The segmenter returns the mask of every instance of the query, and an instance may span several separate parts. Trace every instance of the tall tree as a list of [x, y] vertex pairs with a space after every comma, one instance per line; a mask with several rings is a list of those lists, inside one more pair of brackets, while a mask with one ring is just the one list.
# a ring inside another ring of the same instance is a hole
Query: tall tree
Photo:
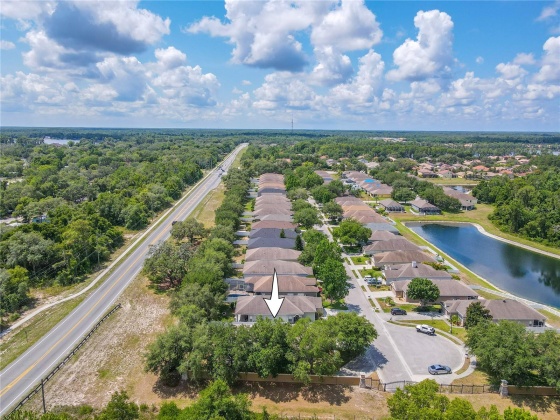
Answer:
[[353, 219], [346, 219], [341, 222], [339, 227], [334, 229], [333, 236], [338, 239], [344, 244], [358, 244], [367, 242], [371, 234], [371, 229], [365, 227], [360, 223]]
[[317, 275], [322, 282], [323, 293], [330, 301], [343, 299], [344, 297], [348, 295], [349, 287], [347, 276], [344, 265], [340, 260], [329, 258], [325, 262], [318, 266]]
[[430, 280], [426, 278], [417, 278], [412, 279], [408, 285], [407, 290], [407, 297], [412, 298], [410, 299], [420, 300], [421, 306], [425, 307], [428, 303], [436, 301], [440, 296], [440, 292], [437, 286]]
[[464, 324], [465, 328], [468, 329], [475, 326], [481, 322], [486, 320], [490, 321], [493, 318], [489, 310], [484, 307], [481, 302], [477, 301], [468, 306], [466, 313], [466, 318]]
[[206, 237], [208, 233], [203, 224], [193, 218], [190, 218], [184, 221], [178, 221], [172, 226], [171, 235], [177, 240], [181, 240], [185, 238], [185, 237], [189, 239], [189, 242], [194, 243], [195, 237], [202, 238]]

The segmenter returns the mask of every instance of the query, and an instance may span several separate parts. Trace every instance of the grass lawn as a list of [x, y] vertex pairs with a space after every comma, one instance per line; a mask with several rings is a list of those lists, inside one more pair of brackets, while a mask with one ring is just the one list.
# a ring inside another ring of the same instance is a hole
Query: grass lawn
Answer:
[[369, 290], [373, 292], [382, 291], [390, 291], [391, 289], [392, 288], [388, 285], [369, 285]]
[[475, 369], [471, 374], [467, 376], [462, 378], [456, 379], [451, 383], [454, 385], [459, 385], [463, 384], [467, 385], [487, 385], [490, 383], [488, 379], [488, 375], [485, 373], [477, 369]]
[[493, 293], [485, 291], [486, 290], [476, 290], [476, 291], [478, 294], [486, 299], [492, 300], [499, 299], [503, 299], [503, 297]]
[[[437, 330], [442, 331], [446, 333], [450, 333], [450, 325], [446, 321], [439, 319], [434, 319], [432, 320], [418, 321], [404, 320], [398, 322], [414, 325], [421, 324], [425, 324], [433, 327]], [[463, 328], [454, 326], [451, 334], [459, 339], [464, 342], [466, 339], [466, 330]]]
[[363, 269], [359, 270], [360, 274], [365, 277], [367, 275], [369, 275], [373, 277], [376, 277], [382, 275], [381, 270], [375, 269], [371, 268], [373, 269]]
[[358, 265], [362, 265], [366, 264], [369, 260], [369, 259], [370, 258], [361, 256], [359, 257], [350, 257], [350, 258], [354, 264]]
[[0, 370], [2, 370], [9, 364], [23, 353], [40, 339], [58, 323], [71, 312], [74, 308], [78, 306], [89, 293], [86, 293], [76, 298], [59, 304], [44, 311], [42, 314], [31, 319], [28, 324], [5, 336], [2, 340], [0, 346]]
[[224, 199], [225, 195], [225, 187], [223, 183], [220, 183], [218, 187], [211, 192], [195, 209], [192, 213], [192, 216], [200, 222], [203, 223], [206, 228], [212, 228], [215, 224], [214, 217], [215, 219], [215, 211], [222, 203]]
[[476, 223], [482, 226], [487, 232], [506, 239], [510, 240], [558, 255], [560, 255], [560, 249], [544, 245], [524, 238], [514, 234], [503, 232], [487, 218], [494, 211], [494, 206], [487, 204], [477, 204], [475, 210], [469, 211], [464, 211], [457, 213], [449, 213], [444, 211], [442, 215], [434, 216], [418, 216], [408, 213], [395, 213], [390, 216], [397, 221], [430, 221], [467, 222]]
[[322, 302], [324, 308], [342, 310], [347, 310], [348, 308], [344, 302], [345, 301], [335, 301], [331, 304], [330, 300], [326, 299], [323, 298]]
[[547, 317], [547, 323], [553, 326], [553, 327], [560, 328], [560, 316], [556, 315], [553, 313], [549, 311], [543, 309], [539, 309], [538, 311]]
[[359, 277], [356, 271], [355, 270], [351, 270], [353, 274], [355, 277], [355, 278], [359, 278]]

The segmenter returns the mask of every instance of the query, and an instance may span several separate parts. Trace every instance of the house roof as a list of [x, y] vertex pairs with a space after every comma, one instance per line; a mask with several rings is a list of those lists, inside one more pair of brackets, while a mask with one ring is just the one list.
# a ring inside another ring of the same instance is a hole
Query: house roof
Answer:
[[385, 200], [381, 200], [379, 203], [386, 208], [390, 207], [391, 208], [398, 208], [403, 209], [404, 207], [399, 203], [391, 199], [383, 199]]
[[[297, 281], [302, 283], [308, 286], [316, 286], [317, 282], [314, 277], [308, 277], [289, 275], [282, 275], [278, 274], [277, 276], [279, 280], [284, 278], [284, 281]], [[267, 275], [263, 276], [250, 276], [244, 279], [246, 284], [251, 284], [255, 285], [255, 284], [263, 279], [272, 278], [272, 275]]]
[[418, 251], [421, 249], [419, 247], [406, 239], [397, 237], [398, 238], [382, 241], [378, 241], [370, 245], [365, 246], [363, 251], [376, 251], [380, 252], [393, 251], [416, 250]]
[[277, 214], [260, 214], [255, 217], [261, 221], [283, 221], [292, 222], [292, 219], [293, 220], [291, 215]]
[[[280, 295], [288, 293], [319, 293], [319, 288], [314, 284], [310, 284], [304, 280], [316, 280], [314, 279], [307, 279], [302, 277], [288, 276], [278, 276], [278, 291]], [[254, 283], [253, 292], [271, 294], [273, 280], [273, 276], [263, 276]]]
[[292, 214], [292, 210], [287, 208], [276, 207], [272, 205], [268, 205], [266, 206], [260, 207], [253, 212], [254, 215], [281, 214], [284, 215], [290, 215]]
[[437, 210], [435, 209], [439, 210], [439, 208], [431, 204], [425, 200], [423, 199], [416, 199], [412, 201], [411, 200], [410, 204], [417, 207], [421, 209], [425, 209], [427, 208]]
[[[469, 297], [478, 296], [478, 294], [472, 289], [460, 281], [440, 280], [436, 279], [431, 281], [437, 286], [440, 291], [440, 296], [443, 297], [450, 296], [465, 297]], [[411, 280], [397, 280], [392, 283], [391, 286], [395, 291], [406, 291]]]
[[432, 256], [426, 253], [419, 250], [400, 250], [398, 251], [392, 251], [381, 253], [375, 254], [374, 257], [375, 263], [377, 266], [387, 264], [399, 264], [410, 263], [414, 261], [419, 262], [436, 262], [436, 259]]
[[[481, 300], [479, 301], [490, 313], [495, 321], [504, 320], [510, 320], [514, 321], [525, 320], [546, 320], [545, 316], [539, 312], [521, 302], [511, 299], [505, 299], [501, 300]], [[446, 301], [445, 305], [448, 312], [454, 312], [458, 313], [463, 317], [465, 317], [468, 306], [474, 302], [472, 301], [460, 301], [458, 304], [457, 301]]]
[[[268, 238], [281, 238], [282, 229], [272, 228], [261, 228], [257, 229], [252, 229], [249, 234], [249, 238], [255, 238], [259, 237]], [[284, 229], [285, 238], [289, 238], [294, 239], [299, 235], [292, 229]]]
[[[296, 296], [286, 296], [277, 315], [286, 316], [292, 316], [297, 315], [302, 316], [306, 313], [313, 313], [322, 308], [321, 297]], [[242, 296], [237, 301], [235, 312], [236, 315], [257, 315], [270, 316], [271, 313], [263, 297], [264, 296]]]
[[396, 235], [400, 234], [397, 228], [387, 221], [383, 221], [385, 222], [378, 222], [364, 223], [364, 226], [372, 230], [373, 231], [385, 231], [392, 232]]
[[272, 276], [275, 269], [278, 275], [288, 275], [305, 276], [312, 275], [312, 269], [294, 261], [274, 260], [258, 260], [244, 263], [243, 272], [243, 276], [252, 276], [256, 275], [263, 276]]
[[251, 249], [247, 250], [245, 257], [246, 262], [250, 261], [265, 260], [275, 260], [296, 261], [301, 253], [301, 252], [294, 249], [277, 248], [273, 247], [269, 247], [267, 248], [259, 248]]
[[291, 211], [292, 206], [291, 203], [287, 202], [259, 202], [261, 203], [255, 205], [255, 210], [253, 211], [260, 211], [263, 209], [270, 209], [270, 208], [282, 210], [287, 211]]
[[392, 269], [387, 269], [383, 271], [386, 279], [396, 280], [401, 279], [405, 279], [419, 277], [433, 279], [447, 279], [452, 280], [452, 276], [447, 272], [443, 270], [437, 270], [432, 267], [431, 266], [419, 263], [414, 267], [410, 264], [403, 265], [399, 267], [397, 265]]
[[274, 186], [266, 186], [264, 187], [260, 187], [258, 191], [258, 196], [262, 196], [263, 194], [267, 194], [282, 193], [286, 191], [284, 187]]
[[369, 239], [371, 241], [383, 241], [388, 240], [397, 239], [400, 237], [389, 231], [383, 230], [372, 230], [372, 233]]
[[275, 247], [289, 249], [295, 249], [295, 239], [287, 238], [270, 238], [259, 237], [255, 238], [250, 238], [247, 245], [248, 249], [258, 248], [265, 247]]
[[266, 229], [270, 228], [281, 229], [294, 229], [298, 226], [297, 225], [291, 222], [285, 221], [274, 221], [276, 220], [264, 221], [265, 220], [253, 223], [251, 227], [253, 230], [265, 228]]

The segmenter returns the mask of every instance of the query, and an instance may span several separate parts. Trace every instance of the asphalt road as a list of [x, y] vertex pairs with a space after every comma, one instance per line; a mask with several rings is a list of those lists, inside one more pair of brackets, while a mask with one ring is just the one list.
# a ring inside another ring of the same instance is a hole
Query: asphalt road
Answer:
[[[141, 270], [150, 245], [155, 244], [168, 238], [173, 220], [184, 220], [196, 207], [212, 189], [216, 188], [220, 182], [221, 170], [214, 170], [192, 191], [189, 196], [174, 209], [163, 223], [153, 229], [135, 251], [128, 256], [96, 290], [65, 318], [22, 355], [0, 373], [0, 416], [6, 415], [11, 407], [17, 404], [30, 390], [34, 386], [54, 368], [110, 308], [116, 303], [118, 298], [130, 283]], [[226, 158], [221, 166], [227, 171], [244, 144]]]

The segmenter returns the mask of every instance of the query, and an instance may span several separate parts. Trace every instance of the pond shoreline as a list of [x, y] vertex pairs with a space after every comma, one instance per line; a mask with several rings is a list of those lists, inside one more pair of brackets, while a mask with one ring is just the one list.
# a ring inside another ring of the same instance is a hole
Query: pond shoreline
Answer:
[[499, 286], [467, 267], [462, 263], [450, 256], [432, 242], [409, 227], [419, 226], [427, 224], [437, 224], [450, 226], [473, 225], [479, 233], [483, 234], [493, 239], [499, 240], [510, 245], [515, 246], [550, 257], [560, 259], [558, 255], [552, 254], [508, 240], [486, 232], [483, 227], [475, 223], [469, 222], [461, 222], [439, 221], [408, 221], [400, 223], [411, 233], [425, 241], [431, 247], [453, 261], [459, 267], [475, 276], [491, 287], [491, 288], [480, 287], [492, 293], [492, 287], [500, 294], [508, 295], [512, 298], [519, 300], [534, 307], [540, 307], [556, 314], [560, 314], [560, 308], [541, 302], [529, 299], [512, 292], [503, 289]]
[[526, 249], [526, 250], [548, 256], [553, 258], [560, 259], [560, 255], [556, 254], [546, 251], [527, 245], [508, 239], [493, 234], [486, 231], [480, 224], [472, 222], [444, 221], [446, 220], [432, 220], [430, 221], [406, 221], [401, 223], [406, 226], [409, 224], [424, 224], [429, 223], [433, 224], [454, 225], [463, 225], [468, 224], [472, 225], [481, 233], [487, 236], [511, 245]]

